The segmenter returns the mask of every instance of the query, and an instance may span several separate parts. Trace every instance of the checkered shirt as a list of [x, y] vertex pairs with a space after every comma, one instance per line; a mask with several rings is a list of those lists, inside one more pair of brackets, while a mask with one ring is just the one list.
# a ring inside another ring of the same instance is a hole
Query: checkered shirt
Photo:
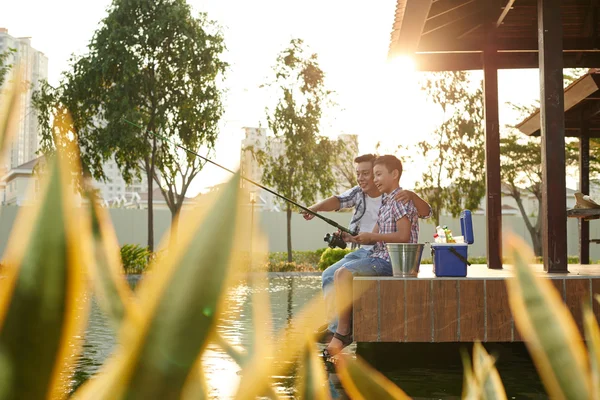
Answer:
[[[410, 221], [411, 227], [409, 243], [418, 243], [419, 226], [418, 219], [418, 211], [411, 200], [406, 204], [396, 201], [393, 198], [397, 192], [402, 189], [397, 188], [388, 195], [383, 194], [382, 205], [379, 210], [377, 223], [379, 228], [379, 233], [384, 234], [397, 232], [397, 227], [396, 222], [403, 217], [407, 217]], [[384, 259], [390, 261], [389, 254], [385, 242], [377, 242], [368, 257], [375, 257]]]

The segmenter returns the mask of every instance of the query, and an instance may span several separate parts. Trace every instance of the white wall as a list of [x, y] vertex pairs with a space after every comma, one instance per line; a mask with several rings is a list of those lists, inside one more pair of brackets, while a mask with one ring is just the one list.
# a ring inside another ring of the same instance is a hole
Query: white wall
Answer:
[[[147, 210], [129, 209], [109, 209], [120, 245], [130, 243], [146, 244], [147, 236]], [[329, 232], [333, 232], [334, 228], [319, 220], [305, 221], [300, 214], [296, 213], [292, 215], [292, 234], [293, 246], [295, 250], [312, 250], [325, 247], [323, 236]], [[286, 251], [286, 217], [284, 212], [257, 212], [256, 222], [261, 224], [269, 239], [270, 251]], [[0, 252], [3, 253], [18, 210], [23, 209], [27, 211], [27, 207], [5, 206], [0, 208]], [[485, 223], [485, 216], [479, 215], [473, 215], [475, 243], [469, 247], [469, 256], [485, 256], [486, 252], [485, 242], [486, 238]], [[521, 218], [517, 216], [503, 216], [503, 229], [505, 233], [512, 232], [524, 238], [527, 242], [531, 243], [529, 235]], [[163, 236], [168, 230], [170, 222], [170, 212], [166, 210], [155, 210], [155, 242], [157, 246]], [[576, 219], [568, 219], [568, 255], [578, 255], [578, 228]], [[421, 222], [420, 242], [429, 241], [432, 237], [434, 228], [430, 223]], [[325, 213], [327, 217], [345, 226], [351, 217], [351, 213]], [[448, 217], [442, 217], [442, 224], [447, 224], [454, 233], [460, 232], [459, 220]], [[590, 221], [590, 238], [600, 238], [600, 221]], [[600, 244], [590, 244], [590, 253], [593, 260], [600, 260]], [[186, 218], [182, 216], [182, 224]]]

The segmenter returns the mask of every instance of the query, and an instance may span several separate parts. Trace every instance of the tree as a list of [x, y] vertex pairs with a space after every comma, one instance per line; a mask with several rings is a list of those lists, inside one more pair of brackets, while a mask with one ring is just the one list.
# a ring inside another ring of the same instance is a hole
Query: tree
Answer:
[[[143, 0], [114, 0], [88, 47], [88, 53], [72, 61], [72, 71], [66, 72], [60, 90], [58, 102], [71, 112], [85, 169], [96, 179], [105, 179], [101, 164], [113, 155], [126, 182], [145, 173], [148, 181], [148, 245], [151, 251], [154, 245], [153, 218], [153, 182], [157, 182], [165, 196], [175, 222], [190, 183], [204, 165], [192, 155], [175, 151], [174, 146], [158, 138], [157, 134], [194, 151], [204, 147], [213, 149], [217, 134], [217, 125], [222, 113], [221, 92], [217, 86], [228, 65], [220, 59], [224, 46], [222, 35], [204, 13], [194, 18], [189, 5], [183, 0], [165, 0], [148, 2]], [[54, 145], [54, 136], [47, 124], [42, 135], [42, 149], [51, 149]], [[158, 179], [157, 168], [165, 182]], [[143, 128], [129, 124], [127, 120]]]
[[333, 166], [334, 173], [339, 181], [337, 186], [346, 189], [350, 189], [357, 185], [356, 174], [356, 170], [354, 160], [358, 155], [358, 140], [356, 136], [348, 136], [350, 140], [345, 142], [342, 138], [338, 138], [337, 145], [339, 146], [337, 152], [337, 159]]
[[[307, 204], [313, 203], [318, 193], [325, 196], [330, 194], [335, 182], [332, 166], [336, 159], [336, 144], [319, 134], [323, 107], [330, 93], [324, 86], [324, 73], [319, 66], [316, 54], [308, 55], [301, 39], [292, 39], [288, 48], [279, 54], [274, 69], [275, 80], [269, 85], [277, 94], [277, 103], [275, 107], [267, 109], [268, 126], [275, 136], [269, 142], [265, 151], [252, 149], [263, 169], [263, 182], [288, 198]], [[286, 202], [287, 224], [287, 239], [288, 261], [292, 262], [291, 224], [292, 206]]]
[[485, 145], [483, 127], [483, 89], [479, 81], [474, 89], [469, 81], [469, 74], [463, 71], [443, 72], [428, 74], [422, 85], [429, 99], [441, 108], [443, 121], [430, 138], [419, 142], [417, 146], [422, 152], [419, 157], [426, 160], [428, 166], [422, 177], [422, 181], [417, 183], [416, 191], [427, 199], [433, 210], [433, 222], [438, 226], [441, 210], [446, 210], [456, 217], [464, 209], [477, 209], [485, 192], [485, 151]]
[[1, 88], [4, 83], [6, 78], [13, 65], [8, 62], [8, 60], [11, 55], [12, 54], [16, 53], [16, 49], [12, 48], [9, 48], [9, 49], [1, 53], [0, 54], [0, 86]]
[[[502, 181], [506, 190], [506, 194], [514, 199], [528, 231], [531, 237], [534, 252], [536, 256], [542, 256], [542, 229], [540, 216], [541, 212], [542, 178], [541, 159], [541, 141], [539, 137], [528, 137], [520, 133], [511, 125], [505, 127], [507, 133], [502, 136], [500, 145]], [[574, 166], [578, 164], [578, 148], [576, 142], [567, 141], [565, 148], [565, 158], [567, 166]], [[519, 121], [539, 110], [539, 100], [530, 105], [520, 105], [512, 103], [507, 104], [519, 113]], [[567, 86], [587, 72], [587, 69], [566, 69], [564, 73], [564, 86]], [[533, 213], [528, 213], [524, 206], [523, 199], [523, 194], [532, 194], [537, 201], [537, 211]], [[600, 158], [600, 151], [591, 145], [590, 160], [590, 172], [598, 173], [597, 162]]]

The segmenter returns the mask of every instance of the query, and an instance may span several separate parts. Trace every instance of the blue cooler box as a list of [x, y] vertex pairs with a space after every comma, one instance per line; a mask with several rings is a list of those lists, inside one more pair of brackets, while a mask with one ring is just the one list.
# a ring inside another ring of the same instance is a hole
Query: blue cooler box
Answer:
[[463, 210], [460, 216], [461, 232], [464, 238], [465, 243], [431, 243], [433, 262], [433, 266], [434, 274], [439, 277], [465, 277], [467, 274], [468, 245], [474, 243], [474, 239], [472, 221], [471, 210]]

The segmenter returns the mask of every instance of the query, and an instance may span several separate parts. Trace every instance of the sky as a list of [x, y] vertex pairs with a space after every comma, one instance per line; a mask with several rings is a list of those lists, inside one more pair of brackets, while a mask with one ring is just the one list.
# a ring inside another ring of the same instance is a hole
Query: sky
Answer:
[[[225, 114], [223, 118], [214, 160], [233, 170], [239, 166], [240, 148], [244, 127], [266, 126], [265, 107], [270, 101], [261, 85], [267, 82], [278, 53], [283, 50], [292, 38], [302, 38], [312, 51], [318, 54], [320, 64], [326, 75], [326, 86], [335, 92], [333, 99], [337, 105], [328, 111], [321, 133], [333, 138], [341, 133], [358, 134], [361, 152], [374, 152], [376, 143], [380, 141], [382, 150], [395, 148], [398, 144], [411, 145], [425, 137], [436, 125], [436, 112], [418, 88], [418, 74], [387, 61], [387, 53], [396, 4], [396, 0], [379, 0], [371, 2], [343, 0], [187, 0], [195, 12], [205, 12], [222, 27], [227, 48], [224, 58], [231, 66], [226, 76]], [[0, 15], [0, 27], [6, 28], [14, 37], [31, 36], [32, 46], [46, 55], [49, 61], [49, 80], [51, 84], [59, 83], [61, 72], [69, 69], [69, 60], [72, 54], [82, 55], [111, 2], [107, 0], [14, 0], [3, 3]], [[537, 70], [514, 70], [499, 72], [500, 124], [515, 123], [515, 115], [504, 105], [507, 101], [528, 104], [539, 98], [539, 78]], [[229, 178], [229, 173], [209, 165], [200, 174], [187, 192], [190, 196]], [[424, 166], [416, 161], [404, 165], [403, 187], [412, 189]]]

